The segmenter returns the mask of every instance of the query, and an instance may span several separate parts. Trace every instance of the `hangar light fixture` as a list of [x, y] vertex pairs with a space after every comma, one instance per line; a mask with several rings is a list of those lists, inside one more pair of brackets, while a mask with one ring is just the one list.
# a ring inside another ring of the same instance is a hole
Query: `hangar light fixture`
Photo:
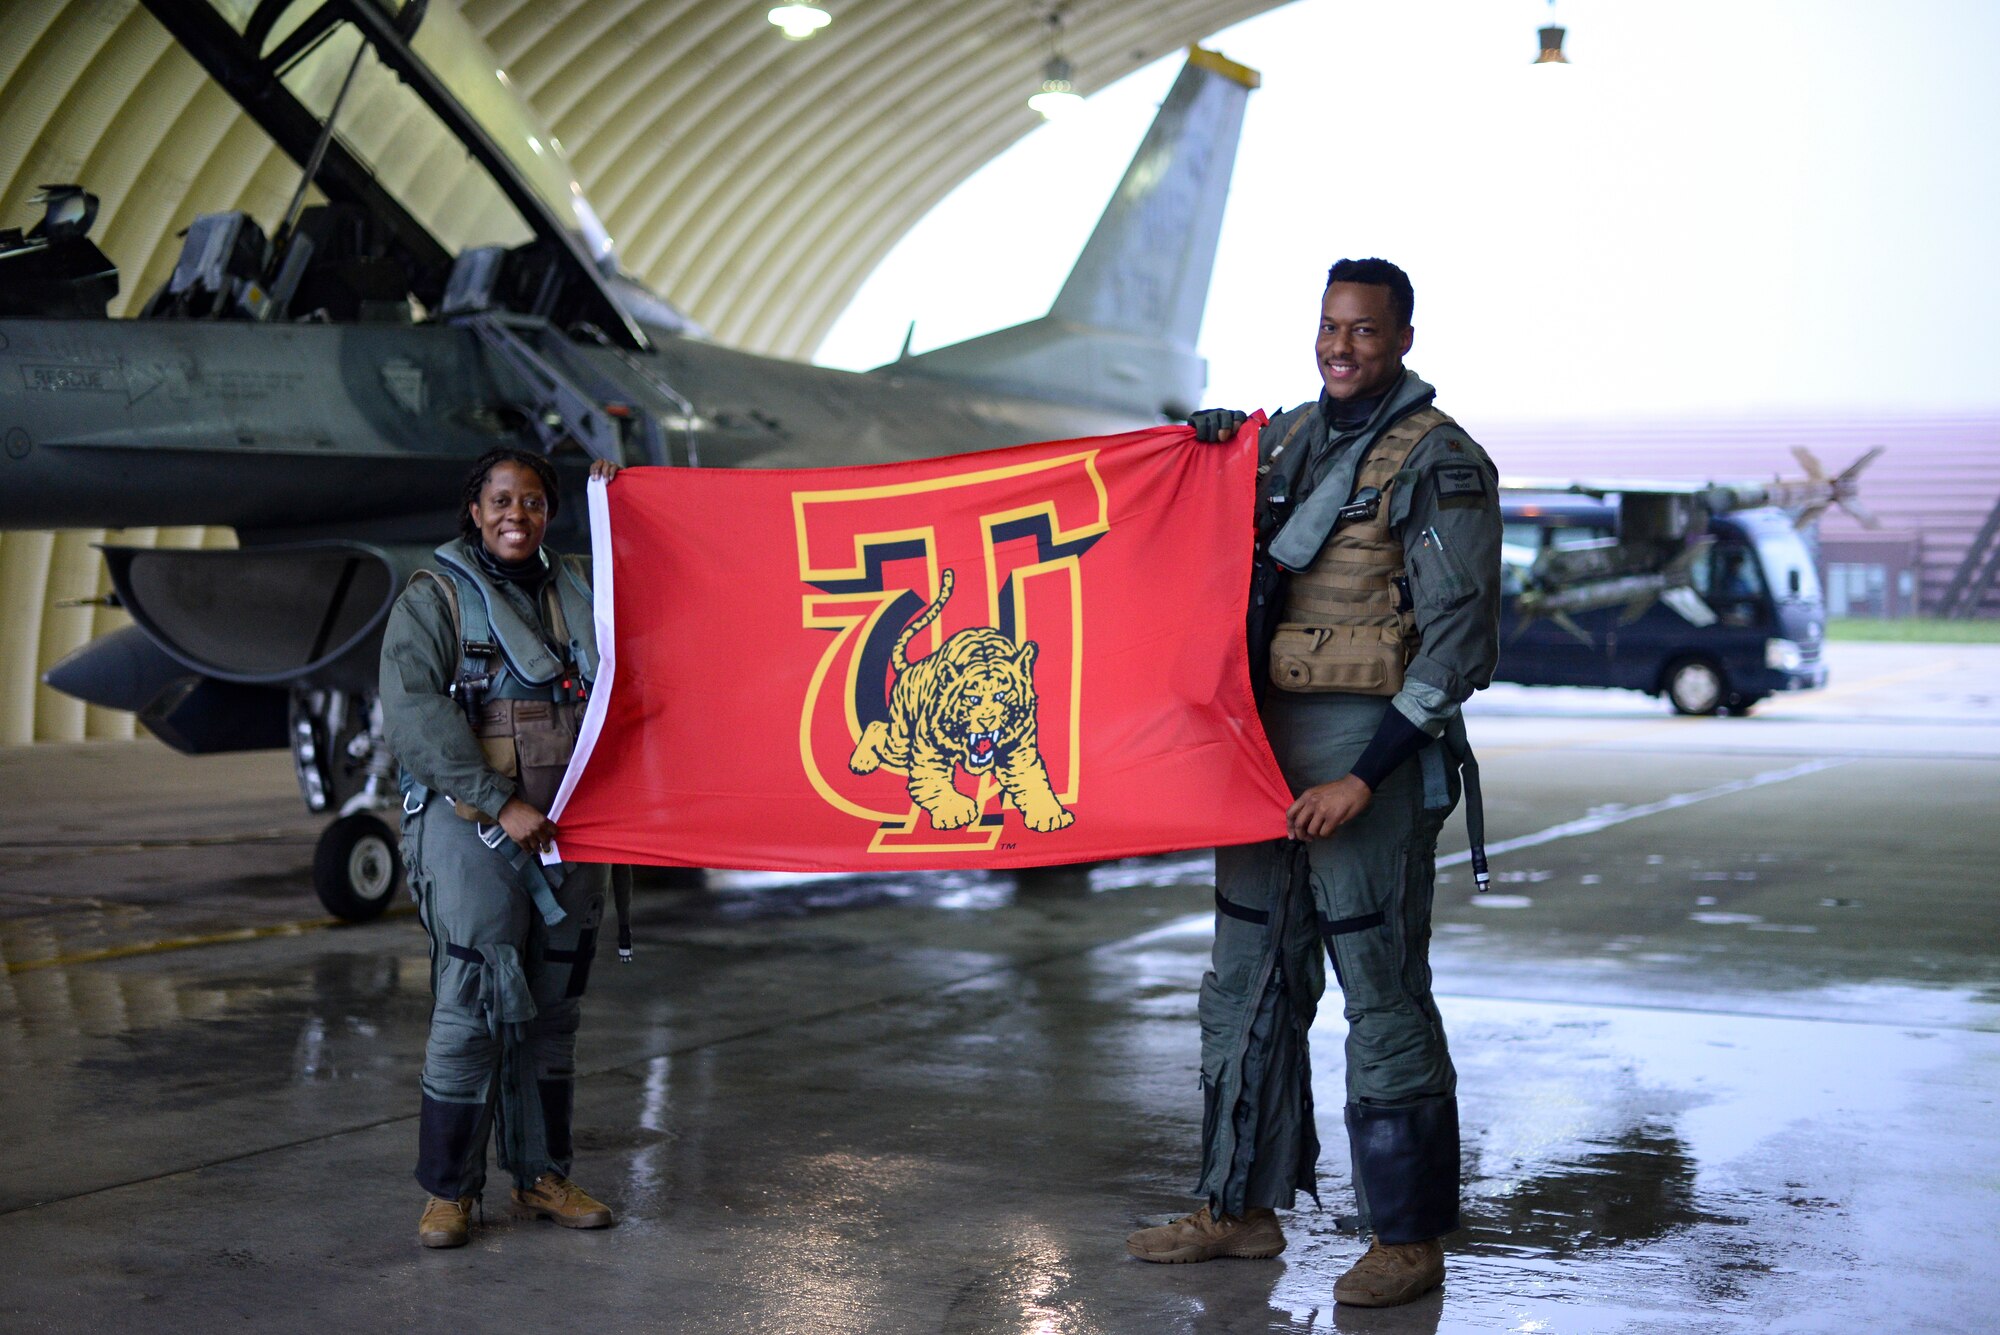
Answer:
[[1050, 54], [1043, 68], [1043, 78], [1039, 90], [1028, 98], [1028, 106], [1047, 120], [1054, 120], [1079, 106], [1083, 98], [1075, 92], [1072, 80], [1073, 69], [1061, 50], [1062, 26], [1062, 6], [1060, 2], [1048, 12], [1046, 19]]
[[1556, 21], [1556, 0], [1548, 0], [1550, 12], [1549, 21], [1538, 29], [1539, 50], [1534, 65], [1566, 65], [1570, 63], [1562, 51], [1566, 28]]
[[786, 40], [797, 41], [805, 40], [832, 22], [832, 17], [826, 10], [808, 0], [791, 0], [770, 10], [767, 15], [768, 21], [779, 28]]
[[1048, 120], [1054, 120], [1079, 106], [1083, 99], [1074, 89], [1071, 80], [1072, 70], [1069, 62], [1060, 56], [1052, 56], [1044, 68], [1044, 77], [1039, 91], [1029, 97], [1027, 105]]

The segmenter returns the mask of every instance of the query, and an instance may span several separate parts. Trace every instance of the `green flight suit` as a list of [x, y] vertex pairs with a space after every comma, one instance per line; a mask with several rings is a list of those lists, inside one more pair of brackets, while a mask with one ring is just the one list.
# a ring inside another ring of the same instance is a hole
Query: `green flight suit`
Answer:
[[[1346, 1110], [1360, 1225], [1390, 1243], [1426, 1240], [1457, 1227], [1458, 1151], [1455, 1076], [1432, 991], [1428, 956], [1437, 836], [1461, 796], [1460, 763], [1468, 756], [1458, 707], [1489, 682], [1497, 659], [1501, 528], [1496, 473], [1480, 448], [1453, 423], [1427, 433], [1406, 461], [1415, 482], [1392, 491], [1390, 520], [1403, 541], [1420, 646], [1394, 698], [1343, 693], [1302, 694], [1267, 688], [1260, 715], [1293, 793], [1346, 776], [1391, 708], [1435, 740], [1384, 778], [1365, 813], [1331, 837], [1302, 844], [1287, 840], [1217, 850], [1217, 935], [1199, 1001], [1205, 1102], [1202, 1173], [1196, 1189], [1219, 1212], [1238, 1216], [1248, 1207], [1289, 1208], [1299, 1189], [1316, 1195], [1317, 1151], [1307, 1038], [1325, 984], [1324, 961], [1332, 957], [1347, 1016]], [[1292, 448], [1309, 450], [1294, 520], [1317, 492], [1341, 504], [1351, 499], [1358, 462], [1383, 431], [1433, 400], [1432, 388], [1407, 371], [1363, 428], [1330, 435], [1319, 402], [1280, 415], [1264, 427], [1259, 446], [1266, 459], [1304, 413], [1308, 417]], [[1446, 559], [1413, 560], [1427, 530]], [[1254, 644], [1251, 671], [1264, 673], [1267, 645]], [[1436, 479], [1441, 466], [1451, 469], [1448, 488]]]
[[[462, 647], [450, 606], [435, 582], [417, 578], [398, 600], [388, 619], [380, 662], [384, 731], [405, 772], [403, 852], [430, 946], [434, 1004], [423, 1069], [417, 1179], [429, 1193], [450, 1199], [479, 1195], [485, 1180], [486, 1143], [497, 1111], [500, 1166], [524, 1189], [545, 1171], [569, 1175], [576, 1039], [583, 996], [598, 938], [609, 867], [569, 864], [544, 868], [499, 829], [457, 815], [452, 800], [493, 815], [517, 792], [515, 780], [489, 767], [462, 705], [446, 693], [460, 674]], [[559, 657], [575, 657], [556, 641], [546, 614], [548, 598], [532, 599], [518, 585], [489, 578], [473, 566], [496, 638], [534, 636]], [[552, 698], [503, 667], [490, 692], [506, 699]], [[566, 621], [589, 615], [573, 587], [566, 596]], [[588, 563], [572, 557], [551, 557], [568, 563], [584, 585]], [[594, 652], [581, 666], [586, 679], [595, 673]], [[553, 903], [536, 905], [538, 889]]]

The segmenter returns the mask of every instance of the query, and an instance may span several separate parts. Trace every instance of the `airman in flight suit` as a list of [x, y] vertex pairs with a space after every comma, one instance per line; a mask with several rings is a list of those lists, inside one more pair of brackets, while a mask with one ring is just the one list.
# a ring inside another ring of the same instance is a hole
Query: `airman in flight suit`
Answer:
[[[1437, 837], [1448, 813], [1466, 794], [1481, 881], [1476, 781], [1459, 706], [1491, 680], [1497, 655], [1501, 525], [1495, 469], [1472, 437], [1433, 405], [1434, 390], [1402, 365], [1413, 338], [1411, 284], [1398, 267], [1375, 258], [1334, 264], [1323, 296], [1316, 350], [1324, 391], [1317, 401], [1273, 418], [1260, 432], [1258, 575], [1251, 604], [1252, 675], [1260, 677], [1262, 723], [1295, 796], [1288, 840], [1218, 850], [1214, 964], [1201, 986], [1203, 1157], [1196, 1213], [1129, 1237], [1130, 1254], [1160, 1263], [1277, 1255], [1286, 1242], [1274, 1211], [1315, 1190], [1318, 1153], [1307, 1042], [1331, 958], [1348, 1019], [1345, 1110], [1360, 1224], [1373, 1246], [1335, 1285], [1337, 1301], [1375, 1307], [1407, 1302], [1443, 1282], [1442, 1237], [1458, 1227], [1459, 1143], [1454, 1071], [1432, 991], [1428, 957]], [[1201, 440], [1229, 440], [1245, 415], [1215, 410], [1191, 418]]]
[[[423, 1070], [416, 1178], [428, 1194], [418, 1233], [425, 1247], [463, 1246], [485, 1180], [486, 1148], [497, 1115], [500, 1164], [513, 1178], [513, 1208], [578, 1229], [612, 1224], [612, 1212], [569, 1180], [575, 1048], [583, 996], [595, 952], [609, 868], [540, 862], [556, 831], [545, 815], [575, 744], [581, 703], [598, 668], [587, 560], [544, 553], [540, 541], [557, 502], [555, 473], [540, 456], [498, 449], [476, 464], [463, 497], [460, 539], [436, 549], [437, 569], [418, 574], [391, 610], [381, 653], [381, 693], [385, 733], [403, 768], [403, 850], [430, 943], [434, 1004]], [[600, 462], [592, 475], [609, 477], [615, 469]]]

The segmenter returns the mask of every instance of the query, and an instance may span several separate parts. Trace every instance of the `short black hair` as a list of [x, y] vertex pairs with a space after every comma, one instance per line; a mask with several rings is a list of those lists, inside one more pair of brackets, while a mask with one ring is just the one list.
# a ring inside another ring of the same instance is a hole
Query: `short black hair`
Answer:
[[1390, 289], [1392, 305], [1405, 328], [1412, 324], [1414, 307], [1414, 292], [1410, 279], [1400, 267], [1386, 260], [1374, 257], [1359, 259], [1343, 258], [1334, 263], [1328, 271], [1327, 285], [1342, 282], [1386, 287]]
[[458, 514], [461, 537], [475, 548], [481, 542], [481, 535], [471, 516], [494, 469], [505, 462], [529, 469], [540, 481], [547, 499], [549, 519], [554, 519], [559, 507], [558, 477], [553, 466], [544, 456], [514, 447], [498, 447], [481, 456], [467, 476], [461, 493]]

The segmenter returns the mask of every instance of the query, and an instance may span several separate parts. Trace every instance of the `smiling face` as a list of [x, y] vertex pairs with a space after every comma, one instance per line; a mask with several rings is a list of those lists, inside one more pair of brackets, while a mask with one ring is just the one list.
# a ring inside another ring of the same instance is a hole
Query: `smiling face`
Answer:
[[1315, 353], [1326, 392], [1333, 400], [1349, 400], [1373, 395], [1389, 387], [1403, 371], [1403, 359], [1413, 343], [1413, 329], [1402, 322], [1395, 309], [1391, 289], [1385, 285], [1334, 282], [1325, 289]]
[[505, 460], [493, 466], [470, 513], [487, 551], [504, 562], [522, 562], [534, 556], [541, 547], [549, 516], [548, 498], [539, 477], [529, 468]]

